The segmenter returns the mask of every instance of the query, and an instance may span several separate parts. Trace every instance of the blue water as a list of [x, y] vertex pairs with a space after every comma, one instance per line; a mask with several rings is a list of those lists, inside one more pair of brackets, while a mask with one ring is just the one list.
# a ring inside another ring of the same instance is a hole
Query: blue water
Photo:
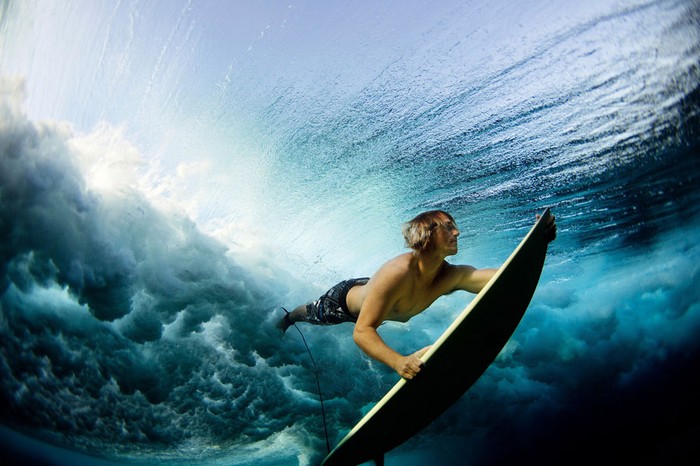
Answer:
[[[550, 249], [540, 284], [526, 316], [499, 358], [469, 392], [438, 420], [387, 456], [387, 464], [643, 464], [684, 463], [697, 456], [697, 409], [700, 315], [700, 11], [696, 1], [484, 2], [358, 2], [4, 1], [0, 8], [0, 447], [19, 464], [137, 464], [270, 465], [318, 464], [327, 450], [315, 377], [305, 346], [294, 330], [281, 338], [273, 328], [281, 310], [313, 298], [341, 279], [371, 274], [384, 261], [404, 251], [399, 225], [424, 209], [443, 208], [454, 214], [460, 228], [460, 253], [451, 261], [492, 268], [504, 261], [546, 206], [556, 214], [560, 233]], [[397, 380], [395, 373], [367, 358], [353, 343], [349, 324], [328, 328], [302, 327], [318, 365], [331, 445], [336, 443]], [[433, 342], [472, 298], [460, 293], [445, 297], [407, 324], [387, 323], [380, 332], [388, 343], [405, 354]]]

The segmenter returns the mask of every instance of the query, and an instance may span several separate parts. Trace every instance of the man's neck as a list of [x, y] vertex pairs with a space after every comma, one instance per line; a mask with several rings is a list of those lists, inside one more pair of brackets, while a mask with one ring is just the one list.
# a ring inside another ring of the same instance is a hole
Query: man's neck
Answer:
[[444, 262], [444, 256], [434, 251], [417, 251], [412, 254], [416, 260], [417, 270], [420, 281], [432, 282], [443, 266]]

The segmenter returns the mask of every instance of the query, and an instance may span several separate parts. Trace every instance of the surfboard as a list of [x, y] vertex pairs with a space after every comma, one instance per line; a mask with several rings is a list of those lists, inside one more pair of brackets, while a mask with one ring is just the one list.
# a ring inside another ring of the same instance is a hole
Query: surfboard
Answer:
[[323, 466], [357, 465], [372, 460], [383, 465], [383, 455], [404, 442], [433, 421], [463, 395], [494, 361], [514, 332], [528, 307], [537, 285], [544, 264], [547, 248], [545, 230], [551, 214], [547, 208], [540, 218], [494, 276], [437, 340], [422, 358], [424, 366], [418, 376], [411, 380], [401, 379], [355, 426], [324, 459]]

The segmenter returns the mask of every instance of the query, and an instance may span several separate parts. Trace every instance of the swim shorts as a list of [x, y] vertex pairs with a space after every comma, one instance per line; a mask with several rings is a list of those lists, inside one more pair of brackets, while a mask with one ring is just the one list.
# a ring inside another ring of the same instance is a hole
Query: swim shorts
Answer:
[[307, 322], [318, 325], [333, 325], [345, 322], [356, 322], [357, 319], [348, 310], [346, 301], [347, 293], [353, 286], [366, 284], [370, 278], [358, 278], [343, 281], [334, 286], [317, 300], [306, 305], [307, 317]]

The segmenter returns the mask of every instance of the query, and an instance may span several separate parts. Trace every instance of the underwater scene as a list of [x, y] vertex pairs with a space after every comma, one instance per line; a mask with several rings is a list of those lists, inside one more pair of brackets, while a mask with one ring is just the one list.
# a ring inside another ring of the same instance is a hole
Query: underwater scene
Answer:
[[[652, 465], [689, 464], [699, 453], [700, 305], [700, 4], [693, 0], [492, 1], [152, 0], [0, 0], [0, 448], [8, 465], [316, 465], [400, 378], [392, 369], [368, 357], [353, 341], [353, 325], [315, 326], [302, 323], [282, 336], [276, 326], [286, 310], [315, 299], [342, 279], [370, 276], [387, 260], [407, 251], [400, 226], [424, 210], [444, 209], [459, 226], [459, 252], [447, 261], [486, 269], [503, 263], [547, 207], [557, 218], [558, 238], [551, 243], [537, 290], [515, 334], [480, 379], [445, 413], [385, 457], [387, 465], [617, 464]], [[378, 330], [393, 349], [407, 355], [435, 341], [475, 295], [456, 291], [406, 323], [388, 322]]]

